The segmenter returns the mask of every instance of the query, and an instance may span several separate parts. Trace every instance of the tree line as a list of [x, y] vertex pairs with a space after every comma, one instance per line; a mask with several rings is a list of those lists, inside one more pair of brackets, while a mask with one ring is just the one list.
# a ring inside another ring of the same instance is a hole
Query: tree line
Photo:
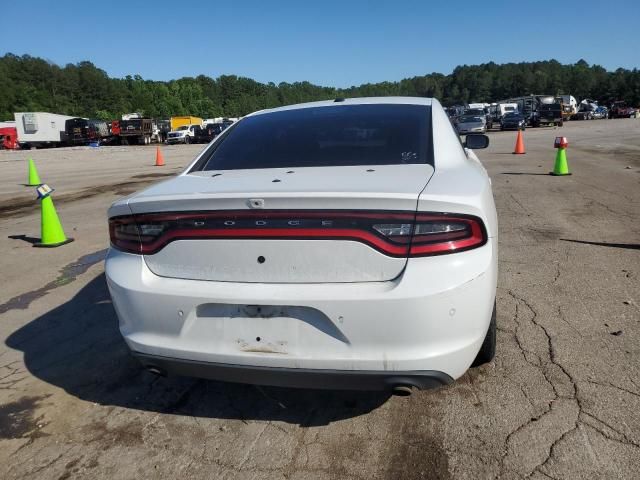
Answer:
[[224, 74], [215, 79], [204, 75], [167, 81], [144, 80], [140, 75], [112, 78], [87, 60], [61, 67], [45, 60], [27, 55], [19, 56], [9, 53], [0, 58], [0, 120], [13, 119], [13, 113], [19, 111], [40, 111], [110, 120], [119, 118], [123, 113], [140, 112], [155, 118], [168, 118], [174, 115], [194, 115], [206, 118], [222, 116], [237, 117], [257, 110], [295, 103], [344, 97], [403, 95], [438, 98], [444, 105], [497, 101], [510, 97], [529, 94], [573, 94], [577, 99], [590, 98], [606, 103], [616, 100], [624, 100], [635, 106], [640, 105], [640, 71], [620, 68], [612, 72], [582, 60], [574, 64], [562, 64], [555, 60], [500, 64], [491, 62], [479, 65], [465, 65], [456, 67], [451, 74], [432, 73], [392, 82], [369, 83], [342, 89], [315, 85], [305, 81], [290, 83], [261, 83], [248, 78]]

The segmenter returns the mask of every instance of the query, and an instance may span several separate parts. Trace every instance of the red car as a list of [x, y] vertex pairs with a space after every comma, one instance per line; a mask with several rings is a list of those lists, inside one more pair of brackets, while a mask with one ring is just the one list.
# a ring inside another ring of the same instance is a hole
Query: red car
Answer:
[[636, 109], [627, 105], [625, 101], [615, 101], [612, 105], [609, 111], [609, 118], [631, 118], [635, 117], [636, 113]]

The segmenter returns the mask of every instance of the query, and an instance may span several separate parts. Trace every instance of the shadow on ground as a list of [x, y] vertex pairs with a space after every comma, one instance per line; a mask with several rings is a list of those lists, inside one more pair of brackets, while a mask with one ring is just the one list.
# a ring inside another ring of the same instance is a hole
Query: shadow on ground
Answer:
[[20, 235], [9, 235], [8, 237], [9, 239], [20, 240], [24, 241], [28, 243], [33, 244], [39, 243], [41, 239], [39, 238], [27, 236], [27, 235], [22, 234]]
[[24, 361], [27, 368], [34, 376], [81, 399], [99, 404], [119, 406], [126, 408], [191, 416], [248, 420], [277, 420], [304, 426], [325, 425], [333, 421], [365, 414], [383, 404], [390, 396], [386, 392], [350, 392], [259, 387], [179, 377], [160, 378], [142, 370], [138, 362], [129, 355], [128, 350], [118, 330], [118, 322], [107, 290], [104, 273], [87, 284], [69, 301], [34, 320], [11, 334], [6, 343], [9, 347], [24, 352]]

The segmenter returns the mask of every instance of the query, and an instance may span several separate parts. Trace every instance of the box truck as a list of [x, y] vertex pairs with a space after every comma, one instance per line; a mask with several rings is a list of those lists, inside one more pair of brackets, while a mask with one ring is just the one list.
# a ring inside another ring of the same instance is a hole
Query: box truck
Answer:
[[21, 148], [35, 148], [51, 146], [58, 146], [66, 144], [67, 140], [65, 131], [66, 121], [74, 117], [69, 116], [54, 114], [46, 112], [18, 112], [14, 114], [19, 141]]
[[177, 131], [179, 126], [185, 126], [196, 125], [201, 127], [203, 124], [203, 119], [198, 117], [192, 116], [177, 116], [175, 117], [171, 117], [170, 121], [171, 125], [171, 131]]

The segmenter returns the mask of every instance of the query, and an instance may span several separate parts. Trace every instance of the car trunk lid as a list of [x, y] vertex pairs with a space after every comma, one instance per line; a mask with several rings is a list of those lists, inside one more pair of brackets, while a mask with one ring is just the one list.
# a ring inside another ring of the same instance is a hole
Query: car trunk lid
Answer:
[[415, 212], [418, 197], [433, 173], [433, 166], [425, 164], [411, 165], [318, 167], [286, 169], [231, 170], [197, 172], [167, 180], [129, 198], [128, 204], [139, 224], [148, 224], [140, 234], [153, 233], [156, 228], [165, 229], [164, 240], [143, 252], [148, 268], [157, 275], [176, 278], [219, 281], [280, 283], [307, 283], [381, 281], [394, 279], [406, 266], [406, 247], [382, 243], [372, 226], [389, 223], [390, 219], [411, 222]]

